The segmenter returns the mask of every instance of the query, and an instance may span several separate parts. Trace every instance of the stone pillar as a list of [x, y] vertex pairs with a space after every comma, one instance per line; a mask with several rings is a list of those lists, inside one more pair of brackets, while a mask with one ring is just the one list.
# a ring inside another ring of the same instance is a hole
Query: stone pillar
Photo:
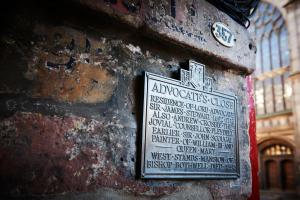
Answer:
[[[254, 137], [255, 132], [253, 98], [253, 89], [248, 94], [246, 77], [254, 71], [255, 47], [246, 29], [204, 0], [194, 1], [183, 0], [177, 1], [147, 0], [143, 1], [111, 0], [67, 0], [58, 2], [30, 0], [14, 2], [2, 12], [4, 22], [1, 28], [0, 83], [0, 189], [1, 199], [13, 197], [23, 199], [160, 199], [247, 199], [252, 193], [252, 178], [250, 157], [249, 122], [252, 126], [250, 139], [255, 142]], [[237, 101], [239, 170], [241, 175], [235, 179], [178, 180], [174, 179], [144, 180], [140, 178], [139, 173], [141, 154], [139, 147], [142, 127], [143, 77], [145, 71], [174, 79], [178, 79], [180, 69], [185, 67], [186, 60], [193, 60], [206, 65], [206, 75], [212, 77], [213, 89], [236, 95]], [[222, 22], [229, 28], [236, 38], [235, 45], [231, 48], [226, 47], [216, 41], [212, 34], [211, 27], [214, 22]], [[248, 103], [249, 98], [252, 102], [250, 111], [252, 118], [250, 122]], [[251, 155], [255, 159], [255, 150]], [[256, 199], [257, 194], [251, 198]]]
[[295, 127], [295, 153], [294, 151], [295, 159], [295, 172], [296, 188], [298, 193], [300, 193], [300, 103], [299, 105], [300, 99], [300, 1], [294, 1], [286, 6], [287, 14], [287, 23], [289, 35], [289, 43], [291, 54], [291, 73], [290, 77], [291, 81], [291, 85], [293, 92], [292, 99], [293, 97], [293, 111]]

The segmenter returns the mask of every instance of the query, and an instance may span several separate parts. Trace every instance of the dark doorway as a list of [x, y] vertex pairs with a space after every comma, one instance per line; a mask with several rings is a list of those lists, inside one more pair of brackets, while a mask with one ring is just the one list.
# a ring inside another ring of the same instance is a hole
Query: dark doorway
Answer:
[[280, 185], [278, 180], [279, 174], [279, 170], [277, 162], [272, 160], [273, 161], [267, 161], [266, 164], [266, 172], [267, 179], [266, 184], [267, 182], [267, 188], [270, 189], [280, 189]]
[[270, 140], [263, 143], [259, 146], [260, 152], [260, 183], [261, 189], [270, 190], [295, 190], [295, 171], [293, 150], [292, 146], [288, 143], [284, 141], [278, 140]]
[[281, 162], [282, 176], [282, 186], [284, 190], [291, 190], [295, 189], [295, 185], [294, 184], [295, 180], [294, 173], [294, 162], [291, 160], [285, 160]]

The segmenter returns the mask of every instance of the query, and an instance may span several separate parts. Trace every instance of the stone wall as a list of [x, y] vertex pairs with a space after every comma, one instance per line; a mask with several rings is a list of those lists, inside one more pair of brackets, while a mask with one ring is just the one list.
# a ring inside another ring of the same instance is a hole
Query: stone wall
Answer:
[[[251, 166], [249, 156], [247, 89], [245, 77], [254, 70], [254, 47], [246, 30], [231, 19], [225, 14], [220, 12], [205, 1], [195, 1], [193, 7], [196, 11], [189, 14], [189, 1], [178, 1], [176, 16], [168, 12], [170, 5], [159, 1], [146, 1], [136, 4], [127, 4], [120, 1], [90, 1], [74, 1], [48, 2], [32, 1], [14, 2], [3, 10], [2, 15], [3, 24], [0, 39], [1, 45], [0, 70], [0, 195], [5, 198], [52, 199], [189, 199], [247, 199], [251, 192]], [[185, 67], [188, 59], [192, 59], [207, 65], [207, 74], [213, 78], [216, 89], [236, 94], [238, 99], [240, 158], [240, 178], [233, 180], [141, 180], [138, 176], [140, 157], [139, 151], [142, 117], [143, 73], [147, 71], [169, 77], [178, 78], [178, 70]], [[216, 21], [221, 21], [231, 27], [237, 38], [236, 46], [232, 50], [222, 46], [214, 40], [210, 31], [211, 24]]]
[[300, 34], [300, 30], [299, 26], [300, 22], [299, 15], [300, 17], [300, 5], [299, 1], [291, 1], [291, 3], [286, 6], [287, 15], [286, 20], [287, 18], [287, 23], [289, 34], [289, 45], [291, 53], [290, 55], [291, 63], [291, 72], [290, 79], [292, 83], [293, 95], [293, 104], [292, 102], [293, 109], [293, 113], [295, 125], [295, 135], [294, 133], [295, 141], [295, 173], [296, 185], [297, 193], [300, 194], [300, 177], [299, 179], [300, 171], [300, 153], [299, 149], [300, 145], [300, 108], [299, 104], [300, 96], [299, 90], [300, 84], [300, 40], [299, 38]]

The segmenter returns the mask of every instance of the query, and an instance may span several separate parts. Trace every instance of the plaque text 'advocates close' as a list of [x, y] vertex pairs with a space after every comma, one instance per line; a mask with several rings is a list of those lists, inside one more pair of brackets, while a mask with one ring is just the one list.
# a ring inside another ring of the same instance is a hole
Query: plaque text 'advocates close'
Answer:
[[181, 69], [181, 81], [146, 72], [145, 77], [144, 110], [142, 144], [142, 155], [141, 172], [142, 178], [237, 178], [239, 175], [239, 166], [237, 122], [237, 113], [236, 96], [212, 90], [212, 79], [205, 76], [205, 66], [190, 60], [188, 71]]

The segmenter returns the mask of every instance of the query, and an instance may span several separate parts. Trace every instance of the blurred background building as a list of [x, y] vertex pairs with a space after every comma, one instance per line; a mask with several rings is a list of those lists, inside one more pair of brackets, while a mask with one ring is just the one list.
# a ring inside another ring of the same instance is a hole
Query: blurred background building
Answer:
[[300, 167], [299, 163], [300, 157], [300, 76], [300, 1], [296, 0], [292, 1], [282, 0], [269, 0], [261, 2], [255, 14], [251, 19], [252, 23], [251, 31], [256, 35], [256, 46], [257, 50], [255, 80], [255, 90], [257, 122], [257, 140], [259, 153], [260, 179], [260, 185], [261, 189], [269, 190], [290, 191], [300, 191]]

